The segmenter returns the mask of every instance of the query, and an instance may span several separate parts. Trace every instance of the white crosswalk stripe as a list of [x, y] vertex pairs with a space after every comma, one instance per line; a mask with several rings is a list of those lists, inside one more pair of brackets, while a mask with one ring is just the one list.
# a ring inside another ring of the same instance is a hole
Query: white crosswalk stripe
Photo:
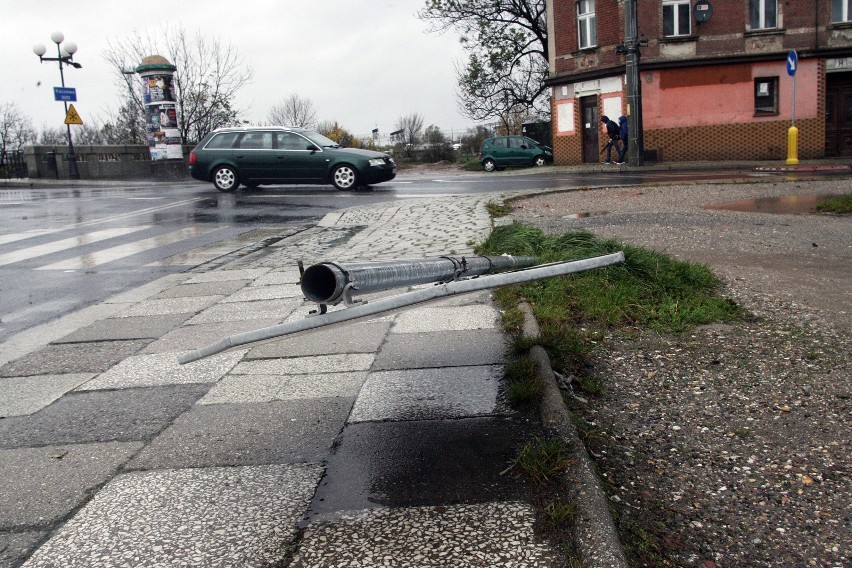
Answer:
[[105, 229], [76, 236], [3, 254], [0, 254], [0, 266], [3, 266], [63, 251], [136, 232], [150, 228], [149, 224], [132, 227]]
[[38, 270], [66, 270], [87, 269], [143, 252], [205, 234], [219, 229], [218, 225], [217, 226], [191, 227], [165, 234], [133, 242], [112, 247], [39, 267]]

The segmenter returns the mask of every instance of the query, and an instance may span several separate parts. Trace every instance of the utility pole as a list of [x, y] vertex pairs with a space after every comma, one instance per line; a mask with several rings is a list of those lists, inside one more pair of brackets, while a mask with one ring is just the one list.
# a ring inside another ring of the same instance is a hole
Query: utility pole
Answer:
[[628, 132], [628, 164], [634, 166], [642, 166], [644, 162], [643, 131], [641, 96], [641, 83], [639, 74], [640, 42], [638, 35], [637, 13], [636, 0], [625, 0], [624, 8], [625, 14], [625, 43], [617, 50], [626, 54], [626, 77]]

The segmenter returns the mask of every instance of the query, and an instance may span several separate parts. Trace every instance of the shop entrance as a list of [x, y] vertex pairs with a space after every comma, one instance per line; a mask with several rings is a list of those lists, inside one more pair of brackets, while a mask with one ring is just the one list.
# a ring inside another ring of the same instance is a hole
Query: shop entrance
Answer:
[[583, 163], [598, 163], [600, 155], [599, 143], [598, 110], [598, 96], [588, 96], [580, 98], [581, 118], [582, 122], [583, 142]]
[[826, 122], [825, 155], [829, 157], [852, 156], [852, 72], [840, 72], [826, 74]]

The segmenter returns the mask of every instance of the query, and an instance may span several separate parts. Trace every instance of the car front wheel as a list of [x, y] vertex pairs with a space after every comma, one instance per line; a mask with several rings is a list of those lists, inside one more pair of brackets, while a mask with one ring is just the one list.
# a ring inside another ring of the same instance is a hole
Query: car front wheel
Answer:
[[489, 158], [483, 161], [483, 166], [486, 172], [492, 172], [496, 170], [496, 165], [494, 161], [494, 160]]
[[212, 178], [214, 185], [219, 191], [226, 192], [233, 192], [239, 185], [239, 177], [235, 169], [230, 166], [219, 166], [214, 172]]
[[347, 190], [356, 188], [358, 184], [358, 173], [352, 166], [344, 164], [334, 168], [331, 177], [333, 185], [339, 190]]
[[546, 161], [544, 157], [545, 156], [540, 155], [535, 157], [533, 161], [533, 165], [540, 167], [545, 165]]

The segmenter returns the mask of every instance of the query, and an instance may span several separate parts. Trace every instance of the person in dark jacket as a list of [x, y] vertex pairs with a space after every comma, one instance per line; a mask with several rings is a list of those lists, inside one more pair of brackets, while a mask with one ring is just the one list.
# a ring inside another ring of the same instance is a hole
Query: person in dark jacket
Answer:
[[623, 115], [618, 118], [619, 128], [619, 134], [621, 141], [621, 149], [618, 156], [617, 164], [620, 165], [625, 163], [625, 159], [628, 148], [628, 120], [626, 116]]
[[606, 128], [607, 133], [609, 140], [604, 149], [606, 152], [606, 158], [603, 163], [610, 164], [611, 162], [611, 153], [614, 146], [618, 156], [621, 154], [621, 149], [618, 141], [620, 136], [618, 125], [607, 117], [606, 115], [602, 115], [600, 121]]

